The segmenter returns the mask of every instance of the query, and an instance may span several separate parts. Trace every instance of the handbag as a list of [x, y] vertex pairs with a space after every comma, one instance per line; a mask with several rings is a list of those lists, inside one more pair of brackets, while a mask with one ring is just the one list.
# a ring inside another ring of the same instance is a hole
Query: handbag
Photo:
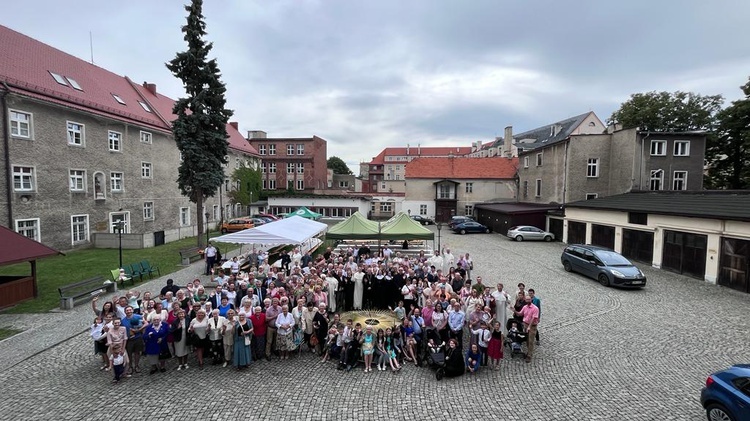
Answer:
[[162, 347], [162, 348], [160, 351], [158, 358], [160, 360], [167, 360], [172, 358], [172, 357], [171, 353], [167, 347]]
[[248, 335], [247, 336], [247, 332], [244, 328], [244, 326], [241, 326], [242, 330], [245, 335], [244, 336], [244, 343], [246, 346], [250, 346], [252, 338]]
[[194, 346], [198, 344], [199, 340], [198, 335], [194, 332], [188, 332], [186, 340], [186, 344], [190, 346]]

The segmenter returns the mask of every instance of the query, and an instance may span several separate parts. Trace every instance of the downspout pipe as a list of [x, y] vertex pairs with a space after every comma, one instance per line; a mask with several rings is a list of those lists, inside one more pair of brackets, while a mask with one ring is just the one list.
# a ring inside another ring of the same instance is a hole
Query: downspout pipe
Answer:
[[0, 92], [0, 96], [2, 103], [3, 125], [3, 136], [4, 158], [6, 170], [6, 195], [7, 205], [8, 223], [7, 227], [13, 230], [13, 213], [12, 200], [13, 196], [12, 189], [12, 172], [10, 160], [9, 119], [9, 114], [6, 97], [10, 91], [9, 87], [6, 82], [2, 82], [4, 88], [4, 92]]
[[643, 184], [644, 167], [645, 159], [645, 146], [647, 140], [651, 134], [651, 132], [647, 131], [645, 136], [641, 138], [640, 152], [639, 173], [639, 190], [645, 190]]

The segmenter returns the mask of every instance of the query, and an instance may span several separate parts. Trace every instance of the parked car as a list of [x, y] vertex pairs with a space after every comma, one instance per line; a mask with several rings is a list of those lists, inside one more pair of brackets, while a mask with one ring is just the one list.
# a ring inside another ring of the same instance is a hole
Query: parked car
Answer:
[[449, 228], [452, 229], [458, 224], [465, 222], [471, 221], [474, 222], [473, 218], [469, 216], [453, 216], [448, 224]]
[[555, 237], [553, 233], [547, 232], [538, 228], [531, 226], [514, 226], [509, 229], [507, 233], [508, 237], [517, 241], [532, 240], [543, 240], [548, 242], [554, 240]]
[[618, 253], [606, 248], [590, 245], [573, 244], [566, 247], [561, 256], [561, 260], [564, 270], [577, 272], [597, 280], [604, 286], [614, 285], [625, 287], [645, 287], [647, 280], [645, 274], [627, 259]]
[[230, 232], [234, 232], [241, 231], [245, 229], [253, 228], [254, 224], [252, 218], [236, 218], [224, 222], [221, 226], [220, 230], [222, 234]]
[[252, 218], [255, 220], [259, 220], [264, 222], [262, 223], [268, 223], [273, 222], [277, 219], [273, 219], [269, 217], [265, 216], [258, 215], [254, 215]]
[[415, 221], [423, 225], [434, 225], [435, 221], [429, 218], [419, 215], [411, 215], [411, 218]]
[[467, 222], [460, 223], [454, 226], [452, 229], [455, 233], [463, 234], [470, 233], [489, 233], [491, 230], [486, 226], [474, 221], [465, 221]]
[[261, 226], [271, 222], [270, 220], [266, 218], [254, 217], [252, 218], [251, 218], [255, 227]]
[[701, 390], [701, 403], [706, 411], [708, 421], [733, 421], [750, 420], [750, 364], [739, 364], [724, 370], [713, 373], [707, 378], [705, 387]]
[[281, 219], [280, 217], [272, 214], [264, 213], [258, 213], [260, 214], [253, 215], [253, 217], [257, 217], [270, 219], [273, 221]]

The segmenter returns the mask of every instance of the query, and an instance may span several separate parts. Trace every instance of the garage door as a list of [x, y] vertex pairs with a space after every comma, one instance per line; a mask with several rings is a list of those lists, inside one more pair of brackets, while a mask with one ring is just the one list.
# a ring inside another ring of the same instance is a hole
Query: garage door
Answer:
[[615, 241], [615, 227], [602, 225], [592, 224], [592, 237], [591, 244], [611, 249], [614, 249]]
[[563, 237], [563, 220], [555, 218], [549, 218], [549, 232], [554, 233], [556, 241], [562, 241]]
[[721, 243], [721, 250], [720, 271], [718, 279], [718, 284], [746, 293], [750, 292], [750, 241], [744, 240], [726, 238], [722, 238]]
[[706, 255], [707, 247], [707, 235], [701, 235], [676, 231], [664, 230], [664, 245], [662, 263], [662, 267], [675, 272], [692, 276], [703, 279], [705, 274]]
[[627, 258], [644, 262], [651, 264], [653, 260], [653, 233], [651, 232], [628, 229], [623, 229], [623, 233], [622, 254]]
[[568, 244], [585, 244], [586, 232], [586, 223], [572, 221], [568, 221], [568, 236], [567, 240]]

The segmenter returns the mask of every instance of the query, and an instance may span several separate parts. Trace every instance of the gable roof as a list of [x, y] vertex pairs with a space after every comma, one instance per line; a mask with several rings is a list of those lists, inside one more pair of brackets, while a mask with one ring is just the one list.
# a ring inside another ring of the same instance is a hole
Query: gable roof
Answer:
[[636, 191], [623, 194], [588, 200], [574, 202], [566, 205], [566, 207], [573, 208], [595, 209], [658, 214], [702, 218], [711, 218], [742, 221], [750, 221], [750, 191], [727, 191], [718, 190], [714, 191]]
[[405, 178], [452, 179], [512, 179], [516, 175], [518, 164], [518, 158], [492, 157], [488, 158], [474, 157], [437, 157], [433, 158], [417, 158], [406, 165]]
[[57, 255], [62, 253], [16, 232], [4, 226], [0, 225], [0, 266], [30, 261], [45, 257]]
[[[532, 149], [562, 141], [570, 136], [575, 130], [592, 112], [588, 112], [583, 114], [575, 116], [553, 123], [549, 124], [524, 132], [513, 135], [517, 147], [527, 150]], [[504, 139], [499, 138], [492, 146], [499, 146], [503, 144]], [[528, 141], [533, 138], [533, 142]]]
[[447, 157], [451, 155], [456, 156], [462, 156], [471, 153], [471, 147], [419, 147], [388, 147], [384, 149], [375, 157], [371, 160], [370, 164], [375, 165], [381, 165], [387, 163], [395, 163], [400, 164], [405, 162], [403, 161], [386, 161], [385, 156], [407, 156], [416, 158], [419, 157]]

